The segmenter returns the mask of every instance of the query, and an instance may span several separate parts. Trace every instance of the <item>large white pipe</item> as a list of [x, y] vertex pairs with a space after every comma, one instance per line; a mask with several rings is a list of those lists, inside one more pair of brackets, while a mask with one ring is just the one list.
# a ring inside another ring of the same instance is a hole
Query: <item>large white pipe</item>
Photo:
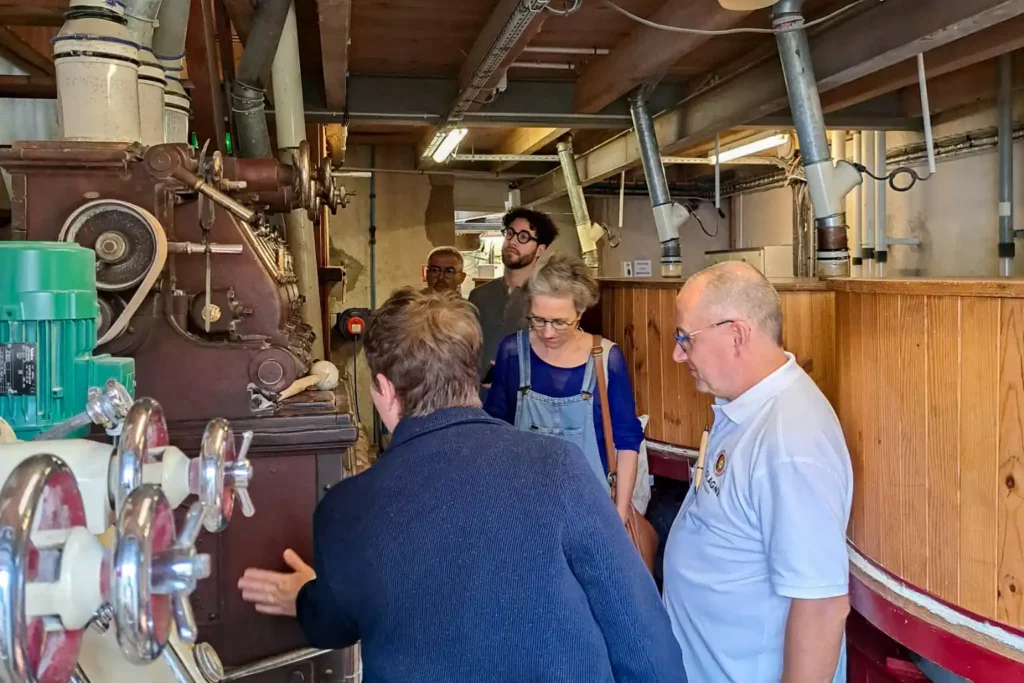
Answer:
[[[875, 186], [875, 258], [877, 274], [880, 277], [884, 276], [888, 252], [887, 231], [887, 196], [888, 182], [872, 181]], [[879, 177], [886, 177], [887, 136], [886, 131], [879, 131], [874, 134], [875, 142], [875, 166], [873, 173]]]
[[[876, 184], [873, 180], [863, 185], [862, 202], [862, 219], [861, 246], [863, 262], [862, 267], [863, 276], [871, 277], [874, 273], [875, 224], [876, 212]], [[875, 169], [875, 134], [871, 131], [864, 131], [862, 135], [861, 153], [863, 165], [869, 169]]]
[[[279, 160], [291, 165], [293, 154], [306, 138], [305, 121], [295, 6], [293, 1], [290, 6], [271, 68], [274, 95], [275, 121]], [[298, 209], [285, 216], [287, 239], [292, 255], [299, 290], [304, 298], [302, 306], [302, 320], [316, 332], [322, 329], [321, 306], [313, 227], [304, 209]], [[318, 332], [313, 343], [312, 354], [315, 359], [325, 359], [323, 340]]]
[[190, 100], [181, 82], [182, 78], [185, 39], [191, 3], [190, 0], [162, 0], [158, 17], [158, 24], [153, 36], [153, 52], [163, 68], [166, 81], [164, 100], [163, 143], [186, 143], [188, 139], [188, 124], [190, 116]]
[[57, 88], [58, 126], [62, 140], [136, 143], [140, 140], [139, 81], [138, 50], [123, 17], [123, 5], [113, 4], [99, 8], [87, 0], [78, 0], [66, 11], [66, 21], [52, 40]]

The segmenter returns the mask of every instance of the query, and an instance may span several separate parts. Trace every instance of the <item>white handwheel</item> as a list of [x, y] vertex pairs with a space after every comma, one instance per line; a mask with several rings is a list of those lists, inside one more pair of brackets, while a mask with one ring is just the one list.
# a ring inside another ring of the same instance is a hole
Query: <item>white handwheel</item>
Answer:
[[[88, 605], [101, 599], [98, 594], [102, 589], [102, 553], [88, 548], [88, 539], [99, 545], [84, 529], [85, 511], [73, 474], [61, 461], [52, 455], [40, 454], [27, 459], [15, 468], [0, 491], [0, 646], [0, 678], [6, 683], [66, 683], [73, 673], [90, 612]], [[75, 597], [76, 605], [58, 604], [71, 583], [70, 564], [76, 564], [79, 587], [96, 595]], [[86, 617], [69, 629], [60, 617], [61, 611]], [[76, 543], [80, 551], [85, 546], [88, 567], [72, 559]]]

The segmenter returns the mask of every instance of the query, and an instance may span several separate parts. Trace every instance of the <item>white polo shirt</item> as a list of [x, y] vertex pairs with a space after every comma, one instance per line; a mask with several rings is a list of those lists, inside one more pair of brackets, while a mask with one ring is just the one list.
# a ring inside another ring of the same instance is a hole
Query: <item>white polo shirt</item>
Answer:
[[[689, 490], [668, 538], [664, 559], [664, 601], [681, 648], [688, 679], [702, 683], [777, 683], [782, 677], [785, 630], [791, 599], [823, 599], [847, 594], [849, 569], [845, 538], [852, 500], [852, 466], [840, 424], [829, 402], [789, 352], [787, 363], [732, 402], [717, 401], [704, 464], [704, 480], [699, 490]], [[846, 682], [845, 638], [834, 683]]]

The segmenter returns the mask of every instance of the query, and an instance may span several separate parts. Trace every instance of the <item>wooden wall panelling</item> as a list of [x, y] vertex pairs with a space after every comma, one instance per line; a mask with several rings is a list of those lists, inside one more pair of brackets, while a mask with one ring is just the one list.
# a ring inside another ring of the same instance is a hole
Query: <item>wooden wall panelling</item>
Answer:
[[[865, 503], [865, 525], [862, 549], [872, 558], [881, 559], [880, 511], [884, 501], [882, 497], [882, 479], [885, 470], [878, 465], [882, 462], [878, 456], [877, 394], [866, 392], [865, 398], [864, 411], [867, 416], [862, 427], [862, 451], [865, 462], [866, 475], [861, 484], [866, 490]], [[878, 367], [880, 356], [880, 349], [876, 341], [879, 334], [877, 312], [878, 304], [876, 296], [864, 296], [861, 301], [862, 357], [862, 365], [866, 386], [874, 386], [878, 376], [873, 374], [873, 369]]]
[[[841, 422], [851, 411], [850, 391], [850, 360], [848, 354], [842, 354], [837, 365], [837, 392], [833, 406]], [[850, 328], [849, 323], [849, 300], [845, 297], [841, 297], [836, 300], [836, 316], [837, 332], [841, 334]], [[855, 539], [855, 516], [851, 513], [848, 523], [847, 536], [851, 540]], [[854, 457], [852, 448], [849, 444], [849, 436], [846, 437], [851, 456], [851, 465]]]
[[663, 368], [672, 362], [671, 357], [666, 355], [662, 335], [668, 332], [663, 330], [671, 319], [661, 318], [662, 298], [667, 292], [657, 289], [649, 289], [647, 293], [646, 309], [647, 327], [648, 396], [649, 404], [647, 413], [650, 417], [648, 425], [649, 433], [664, 433], [664, 421], [665, 409], [664, 398], [665, 374]]
[[956, 297], [930, 297], [926, 302], [928, 327], [927, 352], [926, 476], [929, 483], [927, 498], [928, 531], [925, 542], [928, 570], [927, 590], [953, 604], [959, 604], [960, 506], [959, 495], [961, 471], [960, 465], [959, 374], [961, 351], [960, 299]]
[[850, 347], [849, 353], [840, 354], [848, 360], [848, 371], [850, 379], [849, 396], [850, 403], [840, 416], [851, 457], [854, 476], [854, 491], [851, 518], [855, 520], [853, 541], [861, 550], [866, 550], [867, 524], [865, 518], [867, 507], [867, 487], [859, 483], [869, 481], [865, 451], [863, 411], [867, 404], [864, 388], [869, 370], [865, 363], [863, 322], [863, 295], [850, 293], [839, 298], [847, 302], [845, 327], [840, 329], [837, 338]]
[[902, 503], [900, 512], [903, 532], [901, 541], [904, 545], [902, 575], [913, 584], [922, 588], [928, 586], [928, 548], [927, 544], [929, 525], [927, 498], [929, 486], [927, 460], [927, 423], [928, 369], [927, 342], [930, 331], [927, 318], [926, 297], [920, 296], [901, 296], [899, 328], [899, 359], [900, 371], [896, 378], [899, 385], [898, 443], [898, 460], [893, 466], [900, 468], [901, 480], [900, 496]]
[[1000, 300], [996, 299], [967, 298], [962, 301], [962, 343], [960, 365], [961, 398], [960, 402], [961, 508], [960, 553], [960, 606], [988, 618], [996, 617], [996, 587], [998, 518], [997, 483], [998, 415], [999, 354], [998, 349]]
[[647, 296], [649, 291], [656, 295], [658, 290], [652, 290], [642, 287], [635, 287], [631, 293], [631, 304], [627, 303], [630, 308], [632, 323], [632, 377], [636, 399], [636, 407], [639, 415], [648, 414], [649, 404], [648, 347], [648, 325]]
[[1001, 304], [999, 343], [999, 415], [1000, 419], [998, 491], [999, 497], [997, 619], [1018, 627], [1024, 624], [1024, 526], [1024, 450], [1024, 300], [1003, 300]]
[[884, 565], [898, 575], [903, 575], [904, 530], [906, 522], [902, 515], [902, 473], [899, 428], [900, 400], [900, 348], [902, 335], [894, 332], [901, 328], [901, 297], [895, 296], [876, 297], [877, 333], [871, 341], [875, 346], [876, 362], [869, 370], [875, 377], [879, 392], [874, 402], [877, 437], [875, 441], [875, 480], [879, 486], [876, 492], [882, 496], [880, 531], [881, 557]]
[[662, 394], [665, 411], [665, 421], [663, 428], [664, 441], [674, 444], [682, 444], [682, 403], [680, 393], [680, 374], [685, 368], [673, 359], [675, 344], [675, 294], [673, 290], [660, 290], [659, 294], [661, 311], [660, 316], [663, 322], [662, 352], [667, 360], [663, 366], [664, 384]]

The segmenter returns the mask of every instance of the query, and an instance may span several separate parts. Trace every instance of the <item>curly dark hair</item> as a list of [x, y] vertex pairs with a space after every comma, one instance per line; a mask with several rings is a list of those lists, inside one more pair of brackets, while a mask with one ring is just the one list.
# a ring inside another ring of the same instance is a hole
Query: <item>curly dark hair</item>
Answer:
[[551, 218], [548, 214], [523, 207], [515, 207], [503, 216], [503, 227], [508, 228], [517, 219], [525, 219], [535, 232], [538, 244], [547, 247], [551, 245], [558, 236], [558, 230]]

